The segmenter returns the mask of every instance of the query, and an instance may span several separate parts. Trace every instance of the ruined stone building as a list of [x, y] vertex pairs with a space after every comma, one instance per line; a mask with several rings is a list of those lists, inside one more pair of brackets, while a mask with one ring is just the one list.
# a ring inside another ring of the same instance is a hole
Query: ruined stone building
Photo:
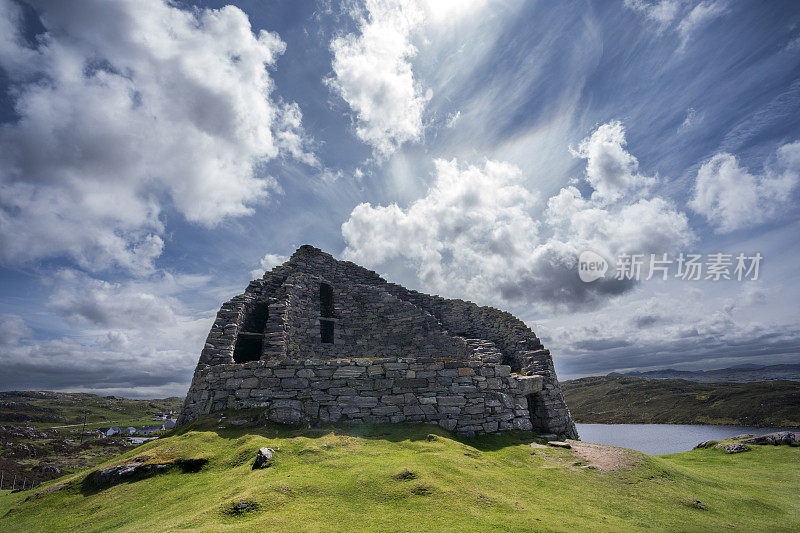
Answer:
[[429, 422], [466, 435], [515, 429], [578, 437], [558, 383], [551, 356], [532, 331], [509, 313], [463, 301], [422, 294], [388, 282], [374, 272], [306, 245], [299, 248], [289, 261], [271, 270], [221, 307], [207, 339], [182, 410], [181, 422], [219, 410], [259, 408], [274, 422], [301, 424], [326, 422], [367, 423]]

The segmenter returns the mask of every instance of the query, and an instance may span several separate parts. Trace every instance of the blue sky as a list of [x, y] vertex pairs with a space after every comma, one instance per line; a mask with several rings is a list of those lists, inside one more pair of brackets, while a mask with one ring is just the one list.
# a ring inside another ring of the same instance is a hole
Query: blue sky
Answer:
[[[77, 390], [142, 397], [184, 393], [217, 307], [306, 242], [412, 288], [508, 309], [527, 322], [551, 350], [561, 379], [631, 369], [670, 367], [692, 369], [800, 362], [798, 259], [800, 145], [800, 10], [795, 2], [649, 1], [562, 2], [409, 0], [232, 2], [88, 1], [66, 6], [64, 2], [0, 0], [0, 359], [4, 368], [0, 388]], [[622, 254], [719, 254], [763, 255], [758, 280], [613, 280], [614, 261]], [[606, 278], [584, 284], [577, 276], [577, 257], [582, 250], [596, 251], [613, 265]]]

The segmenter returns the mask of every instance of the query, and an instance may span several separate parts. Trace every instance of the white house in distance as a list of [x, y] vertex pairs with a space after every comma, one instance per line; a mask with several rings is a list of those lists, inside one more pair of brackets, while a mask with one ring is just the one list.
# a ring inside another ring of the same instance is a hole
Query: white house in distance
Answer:
[[128, 436], [133, 435], [147, 435], [159, 431], [172, 429], [176, 427], [177, 419], [173, 418], [166, 418], [161, 425], [146, 425], [137, 427], [131, 426], [122, 429], [119, 427], [100, 427], [94, 429], [102, 436], [124, 435]]

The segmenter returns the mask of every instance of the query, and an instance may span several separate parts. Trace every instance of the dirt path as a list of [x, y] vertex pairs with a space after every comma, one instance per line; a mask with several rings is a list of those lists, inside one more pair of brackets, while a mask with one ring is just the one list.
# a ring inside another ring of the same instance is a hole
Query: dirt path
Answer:
[[605, 445], [572, 440], [568, 440], [575, 455], [582, 460], [602, 471], [612, 471], [623, 468], [630, 468], [638, 464], [641, 460], [642, 453], [631, 450]]

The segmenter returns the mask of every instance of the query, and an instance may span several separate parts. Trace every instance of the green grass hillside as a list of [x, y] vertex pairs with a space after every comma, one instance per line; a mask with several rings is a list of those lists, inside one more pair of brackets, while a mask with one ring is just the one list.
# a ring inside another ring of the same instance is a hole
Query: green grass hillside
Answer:
[[[104, 466], [135, 461], [166, 466], [157, 472], [109, 487], [96, 485], [91, 470], [56, 480], [49, 485], [62, 487], [50, 493], [0, 494], [0, 530], [5, 531], [375, 531], [459, 530], [464, 531], [650, 531], [717, 531], [735, 528], [739, 531], [795, 531], [800, 530], [800, 447], [754, 447], [753, 451], [732, 455], [713, 448], [654, 458], [632, 451], [606, 447], [616, 459], [592, 468], [592, 458], [572, 450], [538, 446], [529, 434], [515, 433], [459, 440], [436, 426], [378, 426], [309, 430], [233, 425], [215, 420], [198, 423], [127, 453]], [[258, 470], [251, 467], [256, 451], [265, 445], [276, 450], [273, 467]]]
[[614, 376], [599, 376], [561, 382], [566, 401], [575, 420], [584, 423], [669, 423], [692, 424], [727, 424], [761, 426], [800, 426], [800, 381], [772, 381], [741, 383], [699, 383], [682, 380], [657, 380], [642, 378]]

